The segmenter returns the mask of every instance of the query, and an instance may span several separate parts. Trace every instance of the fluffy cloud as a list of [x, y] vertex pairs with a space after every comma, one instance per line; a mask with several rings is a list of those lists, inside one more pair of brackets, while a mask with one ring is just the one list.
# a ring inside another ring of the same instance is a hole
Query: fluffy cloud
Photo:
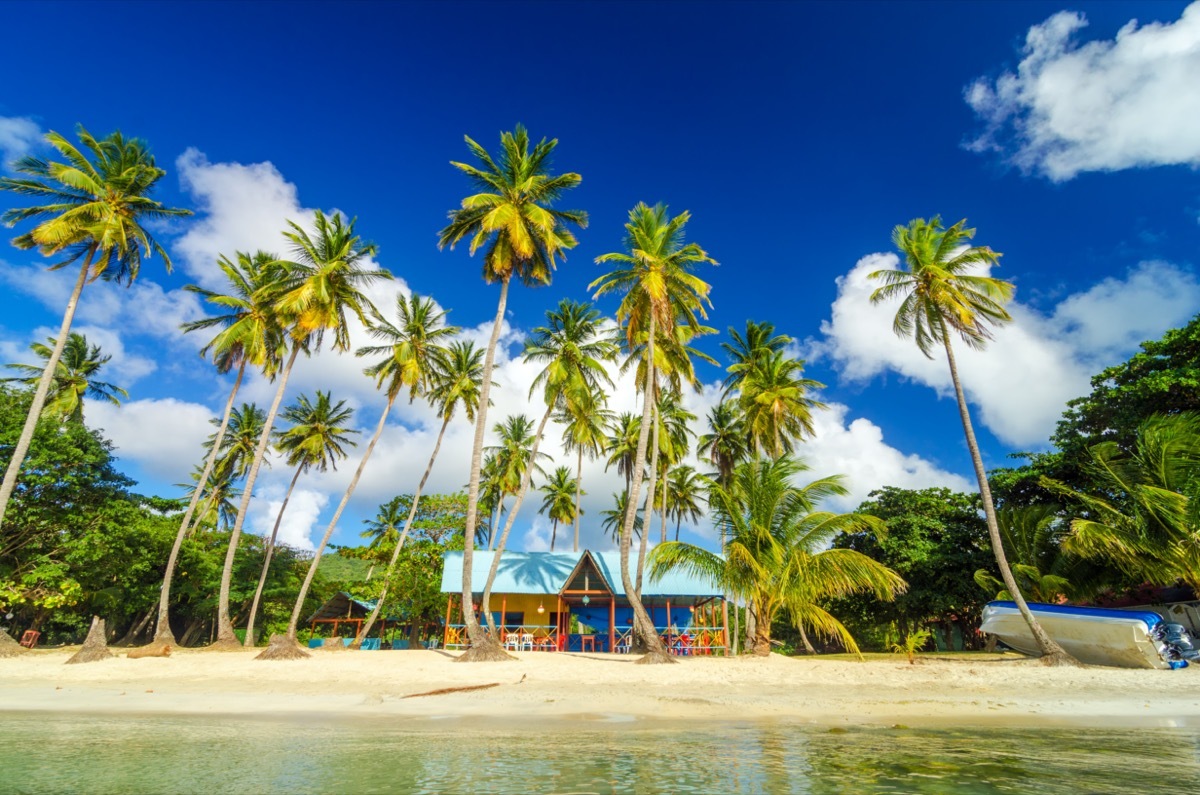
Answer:
[[1200, 165], [1200, 3], [1193, 2], [1174, 23], [1154, 23], [1139, 27], [1136, 19], [1123, 26], [1114, 39], [1078, 43], [1075, 35], [1088, 24], [1083, 14], [1064, 11], [1029, 29], [1017, 72], [1006, 72], [994, 79], [981, 78], [966, 89], [965, 99], [986, 124], [986, 130], [968, 146], [978, 151], [1005, 152], [1020, 168], [1043, 173], [1054, 181], [1068, 180], [1081, 172], [1118, 170], [1132, 167], [1177, 164]]
[[39, 141], [42, 135], [40, 127], [31, 119], [23, 117], [12, 117], [0, 116], [0, 167], [7, 167], [9, 163], [29, 153]]
[[[287, 508], [280, 522], [277, 543], [303, 550], [316, 550], [312, 536], [322, 512], [330, 500], [327, 494], [298, 485], [292, 492]], [[279, 513], [287, 487], [277, 483], [256, 490], [256, 498], [251, 504], [249, 515], [249, 531], [269, 538]]]
[[[977, 407], [980, 419], [1000, 440], [1023, 447], [1043, 447], [1067, 401], [1088, 391], [1090, 375], [1135, 350], [1137, 343], [1189, 320], [1200, 300], [1200, 285], [1194, 275], [1166, 263], [1147, 262], [1131, 270], [1124, 279], [1108, 278], [1088, 290], [1068, 296], [1047, 316], [1017, 301], [1009, 307], [1015, 322], [997, 331], [995, 339], [984, 352], [973, 351], [960, 344], [956, 349], [961, 378], [969, 401]], [[873, 306], [868, 299], [874, 287], [867, 278], [871, 271], [898, 267], [898, 258], [891, 253], [866, 256], [839, 283], [831, 319], [821, 324], [825, 339], [812, 344], [809, 354], [831, 356], [847, 380], [862, 381], [889, 370], [932, 388], [952, 399], [952, 387], [944, 358], [926, 359], [912, 342], [889, 333], [896, 305]]]
[[85, 407], [88, 425], [103, 432], [115, 445], [117, 458], [133, 460], [149, 475], [167, 483], [188, 483], [188, 476], [205, 439], [213, 431], [209, 423], [214, 414], [205, 406], [172, 398], [151, 400], [136, 400], [125, 403], [119, 408], [110, 404], [88, 401]]

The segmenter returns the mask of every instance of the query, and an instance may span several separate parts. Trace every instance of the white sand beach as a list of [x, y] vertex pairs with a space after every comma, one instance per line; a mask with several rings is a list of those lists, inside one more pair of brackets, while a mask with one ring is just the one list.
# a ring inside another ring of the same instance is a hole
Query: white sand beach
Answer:
[[[1200, 725], [1200, 668], [1175, 671], [1098, 668], [1049, 668], [1011, 654], [927, 659], [910, 666], [901, 656], [864, 661], [814, 658], [684, 658], [677, 665], [642, 666], [623, 655], [522, 653], [512, 663], [456, 664], [452, 653], [433, 651], [359, 652], [317, 652], [308, 660], [281, 662], [255, 661], [256, 652], [177, 651], [171, 658], [127, 659], [119, 649], [114, 659], [82, 665], [63, 665], [71, 651], [43, 650], [0, 661], [0, 710], [176, 715], [191, 714], [261, 716], [306, 713], [339, 719], [465, 717], [503, 720], [506, 724], [550, 719], [787, 720], [835, 726], [889, 723], [971, 725], [991, 724]], [[497, 687], [413, 698], [404, 697], [437, 689], [498, 683]]]

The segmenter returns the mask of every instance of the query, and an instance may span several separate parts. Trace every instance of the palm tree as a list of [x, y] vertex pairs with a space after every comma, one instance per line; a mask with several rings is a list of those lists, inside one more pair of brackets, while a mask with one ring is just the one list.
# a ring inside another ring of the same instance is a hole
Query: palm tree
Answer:
[[706, 456], [716, 468], [715, 478], [720, 485], [728, 487], [735, 467], [749, 457], [749, 448], [743, 423], [734, 401], [723, 400], [709, 412], [707, 417], [709, 432], [700, 436], [698, 442], [698, 452]]
[[578, 552], [580, 543], [580, 520], [582, 513], [580, 502], [582, 491], [582, 465], [585, 454], [589, 460], [594, 460], [603, 452], [607, 439], [605, 434], [615, 415], [604, 406], [604, 392], [596, 392], [584, 399], [579, 399], [570, 402], [558, 420], [564, 427], [563, 443], [566, 452], [577, 452], [576, 489], [574, 508], [574, 528], [573, 551]]
[[626, 252], [615, 252], [597, 257], [597, 263], [617, 263], [621, 267], [590, 284], [596, 296], [617, 292], [623, 296], [617, 312], [618, 324], [624, 329], [627, 348], [631, 350], [643, 337], [647, 342], [645, 378], [643, 388], [643, 411], [634, 461], [637, 469], [631, 483], [629, 501], [620, 539], [620, 550], [623, 585], [634, 613], [634, 632], [650, 653], [643, 658], [646, 662], [671, 662], [633, 586], [628, 569], [634, 519], [637, 509], [652, 413], [656, 402], [655, 349], [658, 334], [675, 340], [674, 328], [679, 324], [696, 327], [705, 314], [710, 286], [690, 272], [700, 263], [716, 263], [695, 243], [684, 243], [684, 229], [691, 215], [685, 211], [671, 220], [664, 205], [653, 207], [640, 203], [631, 210], [626, 229]]
[[[1030, 595], [1035, 601], [1054, 604], [1066, 600], [1073, 586], [1069, 575], [1078, 559], [1071, 559], [1065, 554], [1062, 545], [1067, 529], [1060, 515], [1060, 507], [1053, 505], [1032, 505], [1002, 508], [998, 512], [998, 522], [1005, 549], [1011, 560], [1014, 577], [1018, 579], [1022, 592]], [[985, 568], [974, 572], [974, 580], [981, 588], [994, 594], [994, 599], [1011, 600], [1011, 595], [997, 579]]]
[[563, 466], [558, 466], [550, 478], [539, 490], [545, 495], [539, 513], [548, 515], [552, 522], [552, 534], [550, 551], [554, 551], [556, 539], [557, 526], [559, 522], [574, 522], [576, 515], [576, 482], [571, 476], [570, 468]]
[[45, 139], [67, 162], [53, 162], [29, 155], [18, 160], [12, 168], [23, 177], [0, 177], [0, 188], [49, 203], [6, 210], [0, 218], [9, 227], [26, 220], [39, 221], [31, 230], [14, 238], [13, 245], [22, 250], [37, 248], [43, 256], [64, 258], [50, 267], [52, 271], [83, 260], [50, 355], [36, 389], [25, 423], [0, 485], [0, 527], [55, 375], [84, 284], [101, 277], [129, 285], [138, 277], [143, 257], [159, 254], [170, 272], [171, 259], [143, 225], [147, 222], [189, 215], [190, 211], [168, 207], [148, 197], [164, 174], [141, 139], [126, 139], [117, 131], [98, 141], [79, 125], [77, 134], [86, 154], [55, 131], [47, 134]]
[[[213, 471], [205, 484], [200, 488], [204, 501], [204, 511], [198, 514], [192, 530], [202, 526], [210, 526], [214, 528], [231, 526], [236, 516], [236, 506], [233, 501], [240, 497], [241, 491], [236, 487], [234, 478], [228, 473]], [[202, 470], [198, 467], [193, 470], [191, 477], [193, 484], [175, 484], [182, 488], [186, 488], [189, 494], [195, 492]]]
[[368, 549], [375, 550], [397, 542], [404, 524], [404, 515], [401, 510], [403, 501], [402, 496], [398, 496], [380, 506], [374, 519], [362, 521], [368, 528], [360, 533], [361, 538], [369, 539]]
[[782, 613], [788, 614], [797, 628], [809, 628], [827, 636], [839, 638], [848, 651], [858, 652], [857, 644], [843, 625], [817, 604], [822, 600], [868, 590], [881, 599], [890, 599], [905, 589], [905, 583], [895, 572], [855, 550], [827, 548], [839, 532], [882, 532], [884, 524], [875, 517], [855, 514], [836, 514], [816, 509], [822, 498], [848, 493], [838, 476], [823, 478], [803, 486], [792, 485], [793, 477], [807, 468], [787, 455], [778, 459], [757, 459], [737, 466], [730, 489], [716, 484], [710, 498], [718, 526], [727, 539], [725, 557], [684, 542], [668, 542], [653, 549], [650, 565], [652, 580], [678, 567], [691, 574], [707, 577], [734, 595], [748, 600], [758, 621], [752, 651], [762, 657], [770, 653], [772, 623]]
[[1124, 451], [1113, 441], [1092, 446], [1086, 472], [1097, 486], [1095, 494], [1084, 494], [1044, 478], [1042, 483], [1080, 502], [1088, 517], [1073, 519], [1063, 545], [1066, 552], [1085, 558], [1109, 561], [1126, 574], [1140, 581], [1166, 585], [1180, 580], [1200, 592], [1200, 415], [1189, 412], [1174, 415], [1154, 415], [1140, 425], [1132, 451]]
[[[562, 410], [573, 402], [588, 402], [591, 395], [605, 387], [614, 388], [605, 365], [615, 360], [618, 349], [612, 334], [602, 325], [600, 313], [586, 303], [562, 300], [556, 308], [547, 312], [547, 325], [534, 329], [526, 344], [523, 356], [525, 361], [545, 364], [533, 381], [529, 394], [530, 400], [540, 388], [546, 408], [531, 441], [530, 460], [537, 461], [539, 448], [547, 423], [556, 410]], [[513, 504], [497, 544], [497, 552], [492, 561], [480, 604], [494, 636], [495, 630], [489, 604], [491, 590], [508, 537], [530, 485], [531, 469], [526, 467], [522, 474]]]
[[[128, 398], [127, 392], [120, 387], [95, 379], [101, 368], [111, 360], [111, 356], [102, 355], [99, 344], [89, 347], [85, 336], [72, 331], [70, 337], [54, 370], [52, 384], [47, 394], [42, 416], [60, 422], [84, 423], [83, 402], [85, 397], [120, 405], [120, 398]], [[26, 377], [1, 379], [0, 382], [20, 382], [36, 387], [46, 369], [46, 365], [7, 364], [8, 368], [24, 373]], [[39, 357], [48, 362], [56, 345], [55, 338], [48, 338], [49, 346], [34, 342], [29, 348]]]
[[622, 412], [610, 425], [610, 434], [606, 437], [604, 451], [607, 455], [606, 470], [616, 464], [618, 473], [625, 477], [626, 485], [626, 493], [630, 491], [635, 467], [634, 463], [640, 435], [641, 418], [630, 412]]
[[[628, 492], [613, 492], [614, 507], [600, 511], [601, 521], [601, 527], [607, 537], [611, 539], [614, 544], [619, 544], [620, 533], [623, 525], [628, 505]], [[637, 515], [633, 531], [640, 537], [644, 526], [642, 515]]]
[[[266, 413], [254, 403], [243, 403], [241, 407], [231, 410], [226, 432], [218, 445], [217, 441], [218, 433], [214, 433], [205, 442], [205, 448], [217, 447], [220, 453], [213, 471], [237, 480], [244, 479], [251, 467], [257, 442], [266, 427]], [[218, 421], [214, 419], [209, 422], [215, 425]]]
[[367, 314], [375, 309], [364, 292], [373, 282], [393, 278], [388, 271], [367, 268], [377, 251], [373, 244], [366, 243], [354, 233], [355, 220], [347, 222], [339, 215], [328, 217], [318, 210], [314, 214], [313, 234], [290, 220], [283, 237], [291, 244], [292, 266], [274, 307], [287, 331], [291, 351], [278, 377], [278, 384], [263, 432], [259, 439], [224, 563], [218, 609], [218, 644], [227, 647], [239, 647], [229, 615], [229, 596], [234, 558], [256, 478], [271, 437], [271, 431], [295, 360], [301, 349], [307, 353], [319, 348], [327, 331], [333, 335], [333, 351], [342, 352], [350, 349], [348, 313], [353, 314], [365, 326], [371, 325]]
[[432, 373], [432, 380], [426, 396], [442, 418], [442, 423], [426, 469], [412, 498], [412, 504], [403, 526], [403, 530], [394, 547], [385, 575], [383, 587], [374, 608], [356, 636], [353, 646], [358, 649], [373, 626], [384, 604], [400, 553], [417, 511], [418, 503], [438, 455], [447, 426], [456, 414], [457, 409], [460, 405], [468, 422], [475, 420], [482, 383], [482, 352], [470, 342], [453, 341], [444, 353], [441, 366]]
[[727, 328], [732, 342], [721, 343], [722, 349], [729, 355], [730, 363], [725, 370], [728, 374], [723, 384], [725, 389], [724, 398], [737, 390], [745, 376], [753, 370], [766, 355], [783, 351], [792, 340], [789, 336], [775, 333], [775, 326], [768, 322], [756, 322], [748, 319], [744, 336], [732, 327]]
[[751, 449], [756, 453], [761, 450], [776, 458], [794, 450], [794, 442], [814, 434], [811, 410], [825, 408], [824, 404], [807, 397], [808, 392], [823, 387], [822, 383], [801, 377], [804, 361], [790, 357], [781, 351], [772, 351], [764, 354], [755, 365], [738, 378], [739, 400]]
[[567, 225], [586, 227], [587, 213], [554, 209], [551, 205], [568, 190], [580, 184], [581, 178], [577, 173], [549, 174], [549, 157], [559, 142], [543, 139], [531, 149], [527, 130], [519, 124], [513, 133], [501, 133], [501, 153], [497, 163], [484, 148], [467, 136], [464, 140], [480, 166], [453, 162], [479, 192], [464, 198], [459, 209], [449, 212], [450, 223], [439, 232], [439, 247], [453, 246], [469, 236], [471, 254], [485, 247], [483, 277], [486, 283], [500, 282], [500, 294], [494, 324], [484, 360], [480, 404], [473, 441], [465, 532], [463, 591], [464, 620], [472, 648], [459, 659], [468, 661], [505, 658], [497, 639], [484, 635], [473, 607], [471, 575], [485, 431], [494, 357], [502, 326], [510, 280], [515, 276], [528, 285], [549, 284], [558, 258], [578, 243]]
[[236, 399], [247, 365], [271, 373], [279, 365], [279, 353], [284, 341], [273, 307], [276, 292], [289, 268], [274, 255], [260, 251], [253, 255], [237, 252], [235, 263], [222, 255], [216, 261], [232, 287], [230, 294], [221, 294], [191, 284], [183, 289], [202, 295], [209, 303], [226, 310], [223, 314], [184, 324], [184, 333], [217, 327], [222, 330], [199, 351], [202, 356], [212, 355], [219, 373], [225, 374], [236, 366], [237, 373], [202, 471], [180, 523], [166, 566], [160, 596], [155, 635], [151, 645], [163, 647], [176, 644], [169, 623], [169, 605], [172, 581], [180, 548], [191, 527], [191, 523], [202, 495], [200, 486], [211, 478], [233, 413]]
[[279, 529], [293, 490], [300, 476], [311, 469], [324, 472], [331, 468], [336, 470], [337, 461], [347, 458], [346, 447], [357, 446], [349, 437], [360, 432], [348, 427], [354, 413], [342, 400], [333, 405], [330, 393], [317, 390], [315, 404], [305, 395], [300, 395], [295, 404], [284, 409], [282, 418], [293, 425], [290, 429], [277, 435], [276, 449], [285, 456], [286, 463], [295, 469], [274, 523], [264, 554], [263, 565], [248, 616], [244, 645], [248, 648], [254, 646], [254, 622], [274, 551]]
[[873, 305], [901, 297], [892, 330], [900, 337], [913, 337], [922, 354], [931, 359], [934, 345], [944, 346], [964, 431], [980, 490], [990, 540], [1005, 587], [1009, 590], [1048, 664], [1074, 663], [1073, 659], [1048, 636], [1032, 614], [1018, 588], [1007, 561], [997, 521], [995, 508], [959, 377], [951, 339], [956, 334], [969, 348], [982, 349], [991, 337], [990, 325], [1012, 320], [1003, 305], [1013, 296], [1014, 286], [1002, 280], [973, 274], [974, 269], [996, 265], [1000, 255], [988, 247], [967, 246], [977, 230], [967, 228], [965, 219], [946, 229], [938, 216], [928, 220], [916, 218], [906, 226], [896, 226], [893, 232], [893, 244], [904, 254], [906, 269], [873, 271], [869, 278], [884, 283], [870, 295]]
[[285, 637], [264, 652], [258, 659], [286, 659], [305, 655], [296, 644], [296, 632], [303, 606], [324, 550], [358, 484], [372, 453], [386, 426], [386, 421], [397, 398], [407, 389], [410, 402], [427, 392], [435, 373], [445, 367], [445, 341], [460, 330], [445, 324], [445, 314], [430, 297], [423, 298], [415, 293], [408, 297], [398, 295], [396, 301], [396, 323], [391, 322], [372, 306], [370, 310], [374, 322], [367, 327], [371, 336], [384, 344], [360, 347], [355, 356], [382, 355], [382, 359], [364, 369], [364, 373], [376, 380], [377, 386], [385, 388], [386, 401], [374, 433], [318, 545], [296, 600]]
[[685, 518], [693, 522], [698, 521], [703, 514], [704, 494], [710, 482], [689, 465], [683, 464], [671, 469], [665, 481], [667, 513], [676, 520], [674, 541], [679, 541], [680, 525]]

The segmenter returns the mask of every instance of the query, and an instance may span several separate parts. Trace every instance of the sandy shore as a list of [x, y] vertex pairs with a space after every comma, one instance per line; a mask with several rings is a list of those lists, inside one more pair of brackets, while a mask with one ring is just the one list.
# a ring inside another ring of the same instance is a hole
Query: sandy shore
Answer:
[[[627, 656], [523, 653], [513, 663], [455, 664], [455, 654], [434, 651], [318, 652], [306, 661], [256, 662], [253, 652], [179, 651], [169, 659], [126, 659], [120, 649], [115, 659], [80, 665], [63, 665], [70, 652], [45, 650], [0, 660], [0, 710], [180, 715], [189, 714], [264, 716], [306, 713], [338, 719], [466, 717], [504, 721], [659, 719], [664, 720], [787, 720], [829, 725], [893, 723], [967, 725], [985, 724], [1200, 725], [1200, 666], [1178, 671], [1095, 668], [1051, 669], [1009, 654], [925, 660], [911, 666], [901, 658], [858, 661], [815, 658], [685, 658], [675, 666], [638, 666]], [[415, 698], [404, 697], [438, 688], [501, 683], [488, 689]]]

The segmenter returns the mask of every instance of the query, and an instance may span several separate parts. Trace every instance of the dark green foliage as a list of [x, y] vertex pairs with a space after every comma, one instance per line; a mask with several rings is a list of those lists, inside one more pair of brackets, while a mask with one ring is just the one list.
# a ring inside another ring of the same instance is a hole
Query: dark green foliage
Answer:
[[944, 639], [956, 627], [968, 644], [973, 642], [980, 611], [990, 597], [977, 586], [972, 576], [977, 569], [995, 570], [977, 495], [960, 494], [941, 487], [915, 491], [889, 487], [871, 493], [871, 499], [861, 505], [857, 512], [879, 517], [887, 523], [888, 533], [881, 537], [866, 533], [843, 534], [834, 539], [833, 547], [854, 549], [890, 567], [908, 582], [908, 590], [888, 603], [866, 596], [852, 596], [831, 602], [829, 610], [851, 629], [864, 649], [886, 650], [887, 644], [929, 624], [938, 627]]

